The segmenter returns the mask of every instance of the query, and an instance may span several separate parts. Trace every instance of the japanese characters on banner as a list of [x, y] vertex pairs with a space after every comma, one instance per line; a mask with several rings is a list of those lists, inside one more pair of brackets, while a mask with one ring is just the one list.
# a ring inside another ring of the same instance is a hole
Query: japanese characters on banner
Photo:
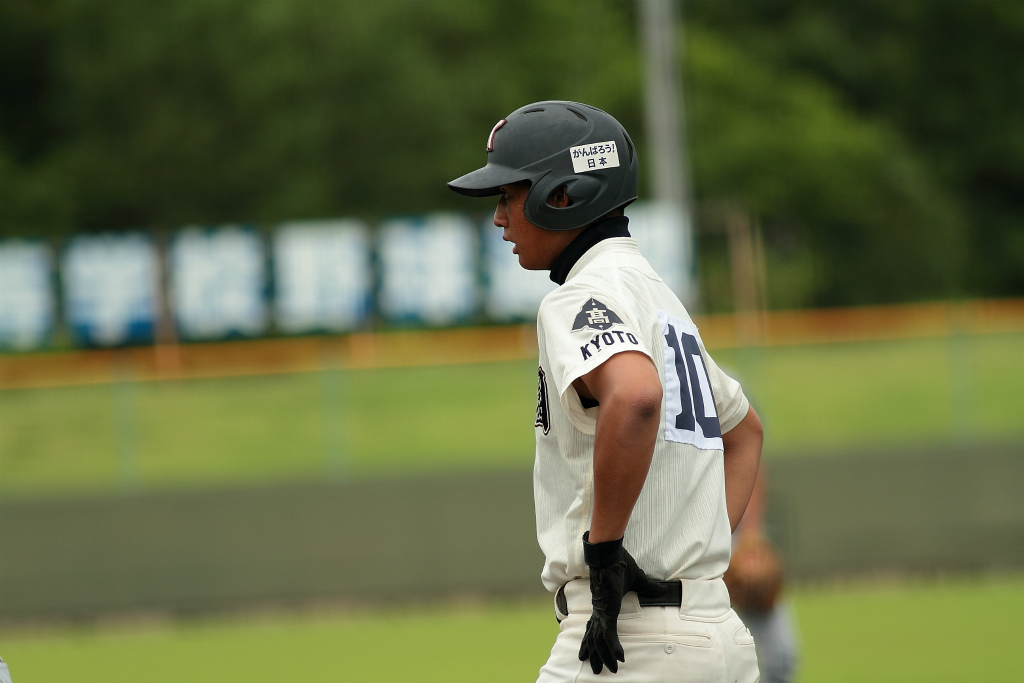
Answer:
[[265, 293], [266, 287], [265, 256], [261, 238], [255, 231], [237, 226], [229, 226], [214, 229], [190, 228], [178, 233], [173, 239], [168, 256], [171, 286], [171, 303], [180, 334], [187, 339], [214, 339], [237, 335], [258, 337], [268, 329], [268, 317]]
[[46, 244], [36, 242], [11, 240], [7, 242], [0, 242], [0, 349], [28, 350], [38, 348], [47, 343], [54, 327], [55, 311], [55, 300], [52, 284], [52, 252]]
[[378, 252], [381, 282], [378, 302], [381, 312], [387, 319], [397, 322], [417, 322], [429, 325], [445, 325], [467, 320], [475, 314], [478, 303], [476, 266], [477, 260], [477, 232], [468, 219], [459, 214], [435, 214], [426, 217], [393, 220], [384, 223], [378, 233]]
[[[386, 323], [440, 326], [485, 320], [500, 322], [533, 321], [544, 296], [555, 288], [546, 271], [526, 271], [489, 218], [478, 225], [462, 214], [435, 214], [385, 221], [374, 230], [356, 219], [289, 222], [266, 234], [246, 227], [186, 228], [174, 234], [164, 254], [146, 233], [131, 233], [80, 236], [70, 239], [60, 253], [60, 277], [54, 277], [53, 250], [45, 241], [0, 240], [0, 350], [27, 350], [45, 347], [53, 336], [58, 311], [54, 282], [62, 281], [63, 311], [73, 342], [83, 345], [108, 346], [153, 342], [161, 295], [165, 296], [180, 340], [206, 340], [269, 334], [337, 333], [364, 328], [374, 313]], [[685, 303], [695, 295], [689, 228], [681, 213], [669, 206], [650, 202], [628, 206], [629, 228], [646, 258]], [[161, 258], [166, 265], [167, 292], [160, 292]]]
[[688, 221], [682, 211], [668, 203], [644, 202], [630, 205], [625, 212], [629, 220], [629, 230], [632, 237], [636, 240], [641, 253], [670, 288], [686, 306], [692, 305], [696, 296], [692, 265], [692, 245]]
[[502, 240], [502, 230], [494, 226], [489, 217], [481, 227], [483, 250], [484, 274], [486, 289], [484, 308], [487, 317], [497, 322], [532, 320], [536, 318], [540, 303], [544, 296], [556, 287], [546, 271], [527, 271], [519, 265], [518, 256], [512, 253], [513, 245]]
[[115, 234], [78, 236], [69, 241], [63, 253], [62, 268], [64, 287], [65, 315], [74, 337], [82, 344], [101, 346], [147, 342], [153, 340], [157, 310], [157, 254], [152, 240], [141, 232]]
[[367, 319], [371, 307], [373, 276], [371, 266], [369, 230], [362, 222], [354, 220], [287, 223], [279, 227], [274, 237], [275, 316], [278, 327], [285, 333], [300, 333], [318, 331], [340, 332], [356, 328]]

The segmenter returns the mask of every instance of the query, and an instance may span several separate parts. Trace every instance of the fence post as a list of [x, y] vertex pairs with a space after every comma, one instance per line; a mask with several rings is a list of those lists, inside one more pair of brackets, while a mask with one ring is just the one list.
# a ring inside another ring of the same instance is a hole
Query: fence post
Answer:
[[953, 436], [961, 442], [967, 442], [977, 434], [977, 414], [975, 345], [972, 307], [968, 302], [960, 301], [947, 304], [948, 343], [950, 368], [951, 409], [953, 420]]
[[139, 437], [138, 418], [138, 395], [131, 352], [127, 350], [113, 352], [111, 356], [113, 380], [112, 386], [113, 400], [113, 419], [116, 465], [119, 489], [124, 492], [138, 490], [141, 478], [138, 448]]
[[345, 426], [347, 417], [345, 413], [345, 372], [341, 364], [340, 345], [336, 339], [325, 338], [321, 339], [320, 356], [320, 365], [321, 409], [323, 424], [323, 449], [324, 465], [327, 476], [332, 478], [343, 476], [348, 468], [345, 450]]

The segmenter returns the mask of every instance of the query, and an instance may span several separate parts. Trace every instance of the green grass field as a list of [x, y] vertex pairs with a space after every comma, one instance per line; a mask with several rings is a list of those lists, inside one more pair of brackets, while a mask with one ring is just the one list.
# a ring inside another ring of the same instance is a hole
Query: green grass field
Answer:
[[[427, 606], [410, 611], [287, 613], [112, 624], [89, 627], [38, 627], [25, 631], [0, 631], [0, 653], [10, 664], [14, 683], [189, 681], [204, 683], [292, 681], [427, 682], [533, 681], [557, 631], [547, 598], [516, 603]], [[969, 680], [1001, 683], [1021, 680], [1017, 648], [1024, 610], [1024, 576], [914, 583], [868, 583], [798, 588], [790, 596], [802, 643], [801, 683], [962, 683]]]
[[[0, 494], [29, 494], [74, 489], [145, 488], [259, 480], [409, 472], [472, 467], [531, 467], [536, 368], [533, 360], [498, 363], [349, 371], [0, 391]], [[719, 363], [742, 380], [767, 425], [766, 452], [773, 458], [796, 452], [886, 448], [894, 445], [938, 443], [952, 439], [1021, 440], [1024, 436], [1020, 412], [1024, 404], [1024, 334], [996, 335], [712, 351]]]

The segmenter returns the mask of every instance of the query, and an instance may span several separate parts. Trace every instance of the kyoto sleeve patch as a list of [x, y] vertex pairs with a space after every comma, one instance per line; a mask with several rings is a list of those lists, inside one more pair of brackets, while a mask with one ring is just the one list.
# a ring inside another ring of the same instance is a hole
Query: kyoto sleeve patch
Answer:
[[604, 331], [617, 324], [623, 324], [622, 319], [605, 305], [594, 298], [590, 298], [583, 306], [574, 319], [572, 331], [579, 331], [585, 329]]

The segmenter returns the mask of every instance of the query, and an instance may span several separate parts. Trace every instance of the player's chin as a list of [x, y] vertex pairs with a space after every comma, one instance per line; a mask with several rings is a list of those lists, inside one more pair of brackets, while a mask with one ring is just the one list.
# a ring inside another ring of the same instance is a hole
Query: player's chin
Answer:
[[547, 270], [546, 266], [537, 262], [536, 259], [532, 259], [527, 255], [520, 253], [519, 255], [519, 263], [522, 268], [528, 270]]

